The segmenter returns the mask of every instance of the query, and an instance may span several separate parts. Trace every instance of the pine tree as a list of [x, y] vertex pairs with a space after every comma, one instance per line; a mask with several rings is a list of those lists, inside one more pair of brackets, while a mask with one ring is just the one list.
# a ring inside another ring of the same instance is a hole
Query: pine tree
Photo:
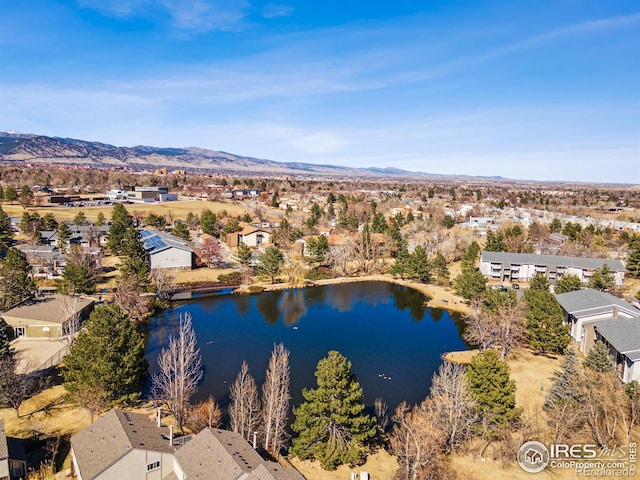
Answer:
[[579, 290], [581, 289], [583, 285], [581, 280], [577, 275], [569, 274], [564, 276], [557, 281], [554, 288], [554, 292], [557, 294], [561, 294]]
[[484, 250], [494, 252], [502, 252], [506, 249], [505, 245], [504, 234], [501, 232], [494, 233], [490, 230], [487, 234], [487, 241]]
[[275, 277], [280, 273], [284, 260], [284, 256], [278, 247], [272, 246], [267, 248], [264, 254], [259, 257], [259, 272], [263, 275], [268, 277], [271, 279], [271, 283], [275, 283]]
[[36, 287], [34, 282], [30, 274], [31, 268], [25, 254], [21, 251], [14, 248], [9, 248], [4, 259], [0, 265], [0, 310], [7, 310], [27, 299], [35, 295]]
[[453, 281], [453, 288], [456, 293], [466, 299], [473, 299], [482, 297], [486, 291], [486, 279], [482, 273], [477, 269], [471, 270], [463, 270]]
[[608, 265], [604, 264], [601, 268], [595, 270], [593, 275], [589, 281], [588, 286], [591, 288], [602, 291], [608, 291], [614, 288], [615, 284], [613, 273]]
[[556, 371], [552, 374], [552, 383], [543, 405], [544, 409], [548, 411], [565, 402], [569, 402], [575, 405], [581, 404], [584, 397], [582, 389], [582, 374], [576, 354], [571, 348], [566, 348], [560, 370]]
[[203, 233], [214, 236], [218, 237], [220, 234], [220, 229], [217, 218], [216, 214], [210, 211], [209, 209], [204, 209], [201, 214], [200, 225]]
[[129, 318], [115, 305], [96, 307], [65, 358], [63, 374], [66, 389], [74, 400], [93, 414], [105, 408], [109, 403], [126, 401], [138, 398], [145, 383], [148, 372], [148, 363], [145, 357], [145, 342], [144, 335]]
[[171, 232], [172, 235], [176, 237], [180, 238], [186, 241], [191, 241], [191, 238], [188, 226], [184, 223], [179, 223], [174, 226], [174, 227]]
[[85, 226], [89, 225], [89, 222], [87, 218], [85, 213], [83, 211], [79, 211], [75, 216], [73, 220], [74, 225], [79, 226]]
[[237, 248], [237, 255], [238, 261], [242, 266], [246, 267], [250, 265], [252, 258], [252, 252], [248, 246], [244, 243], [240, 243]]
[[536, 272], [532, 277], [529, 283], [530, 285], [530, 289], [533, 290], [545, 291], [549, 291], [550, 283], [546, 276], [542, 273]]
[[63, 222], [59, 222], [57, 235], [58, 236], [57, 243], [57, 248], [61, 251], [65, 251], [69, 245], [69, 241], [72, 235], [71, 231], [68, 225]]
[[8, 358], [14, 358], [15, 354], [13, 349], [10, 343], [9, 327], [4, 320], [0, 318], [0, 362]]
[[515, 399], [516, 383], [510, 379], [510, 369], [506, 362], [499, 359], [497, 353], [493, 350], [485, 350], [475, 355], [466, 371], [466, 376], [471, 393], [476, 403], [483, 420], [483, 425], [491, 432], [496, 427], [505, 426], [515, 421], [518, 417], [519, 413], [516, 407]]
[[53, 231], [58, 229], [58, 223], [55, 217], [51, 212], [47, 212], [42, 216], [43, 228], [44, 230]]
[[317, 381], [317, 389], [303, 390], [305, 401], [299, 407], [294, 409], [295, 419], [291, 429], [299, 435], [293, 440], [291, 453], [301, 458], [318, 460], [324, 469], [331, 470], [342, 464], [354, 462], [363, 458], [376, 432], [375, 419], [366, 414], [362, 390], [355, 376], [351, 371], [351, 363], [337, 351], [331, 351], [326, 358], [319, 360], [315, 374]]
[[445, 257], [439, 252], [433, 259], [431, 263], [431, 267], [434, 274], [439, 284], [448, 284], [449, 280], [450, 273], [448, 269]]
[[610, 372], [614, 370], [613, 360], [609, 352], [609, 349], [605, 343], [599, 340], [590, 348], [587, 358], [584, 360], [584, 365], [594, 371], [600, 373]]
[[626, 267], [628, 275], [635, 278], [640, 278], [640, 240], [637, 240], [631, 244], [631, 250], [627, 258]]
[[525, 312], [526, 320], [526, 335], [531, 346], [543, 353], [547, 352], [562, 353], [568, 344], [570, 339], [567, 326], [563, 325], [564, 318], [561, 306], [550, 292], [543, 290], [538, 290], [530, 289], [525, 292], [524, 296], [526, 308]]
[[112, 223], [109, 229], [107, 240], [107, 244], [112, 253], [119, 256], [121, 252], [121, 243], [128, 229], [133, 228], [133, 220], [126, 209], [122, 204], [116, 204], [112, 211], [111, 221]]
[[4, 253], [7, 248], [8, 239], [13, 235], [11, 224], [11, 220], [8, 214], [0, 207], [0, 254]]

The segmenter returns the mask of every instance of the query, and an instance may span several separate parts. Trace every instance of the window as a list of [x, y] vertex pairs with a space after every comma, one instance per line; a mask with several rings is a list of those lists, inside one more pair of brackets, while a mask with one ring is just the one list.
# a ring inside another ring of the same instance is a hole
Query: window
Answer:
[[147, 471], [155, 470], [156, 469], [160, 467], [160, 461], [156, 461], [147, 465]]

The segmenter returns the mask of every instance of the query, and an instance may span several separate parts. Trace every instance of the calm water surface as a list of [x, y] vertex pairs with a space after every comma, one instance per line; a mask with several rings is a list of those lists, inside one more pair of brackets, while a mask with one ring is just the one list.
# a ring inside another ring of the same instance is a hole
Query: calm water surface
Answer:
[[257, 295], [231, 295], [201, 298], [165, 311], [153, 319], [147, 354], [153, 374], [156, 370], [156, 360], [160, 349], [168, 344], [168, 337], [175, 332], [179, 314], [186, 312], [191, 313], [206, 370], [197, 395], [198, 400], [211, 394], [223, 405], [227, 403], [229, 387], [239, 370], [243, 359], [249, 363], [250, 370], [259, 385], [263, 383], [265, 370], [274, 343], [283, 342], [290, 352], [292, 405], [298, 405], [302, 400], [301, 389], [316, 387], [314, 373], [317, 362], [331, 350], [337, 350], [351, 361], [353, 370], [363, 388], [367, 405], [372, 405], [376, 397], [382, 397], [392, 409], [403, 400], [418, 404], [428, 393], [431, 376], [438, 367], [444, 352], [467, 348], [461, 337], [461, 320], [449, 311], [424, 307], [426, 299], [421, 292], [385, 282], [362, 282], [265, 293]]

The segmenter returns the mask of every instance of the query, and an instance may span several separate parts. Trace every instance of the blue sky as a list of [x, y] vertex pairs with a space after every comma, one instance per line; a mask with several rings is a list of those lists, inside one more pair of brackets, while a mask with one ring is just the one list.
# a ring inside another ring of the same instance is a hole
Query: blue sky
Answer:
[[356, 166], [395, 167], [432, 173], [481, 175], [528, 179], [640, 183], [640, 4], [637, 0], [437, 1], [380, 1], [134, 0], [0, 0], [0, 129], [99, 141], [117, 145], [196, 146], [267, 159]]

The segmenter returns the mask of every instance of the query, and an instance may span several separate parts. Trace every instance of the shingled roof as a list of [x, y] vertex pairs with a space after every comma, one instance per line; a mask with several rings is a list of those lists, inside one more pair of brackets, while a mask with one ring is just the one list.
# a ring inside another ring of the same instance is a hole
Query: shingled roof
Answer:
[[71, 438], [71, 443], [82, 478], [93, 479], [105, 469], [134, 449], [153, 451], [174, 454], [176, 449], [168, 443], [168, 427], [157, 427], [146, 415], [118, 410], [112, 410]]
[[[30, 300], [18, 306], [6, 311], [2, 315], [7, 317], [22, 318], [61, 324], [68, 320], [74, 312], [69, 312], [65, 306], [65, 301], [71, 297], [60, 295], [54, 295], [39, 299]], [[80, 312], [95, 302], [94, 300], [80, 297], [76, 297], [69, 301], [69, 306], [75, 306], [75, 313]]]
[[589, 288], [583, 289], [556, 295], [557, 300], [565, 311], [571, 314], [578, 316], [593, 315], [610, 312], [616, 309], [621, 310], [632, 316], [640, 316], [640, 311], [631, 304], [624, 300], [604, 292]]
[[176, 453], [176, 458], [188, 480], [203, 480], [207, 479], [226, 480], [234, 480], [238, 478], [244, 478], [254, 480], [304, 480], [303, 476], [293, 468], [286, 468], [277, 463], [264, 460], [240, 434], [229, 431], [209, 428], [202, 431]]

